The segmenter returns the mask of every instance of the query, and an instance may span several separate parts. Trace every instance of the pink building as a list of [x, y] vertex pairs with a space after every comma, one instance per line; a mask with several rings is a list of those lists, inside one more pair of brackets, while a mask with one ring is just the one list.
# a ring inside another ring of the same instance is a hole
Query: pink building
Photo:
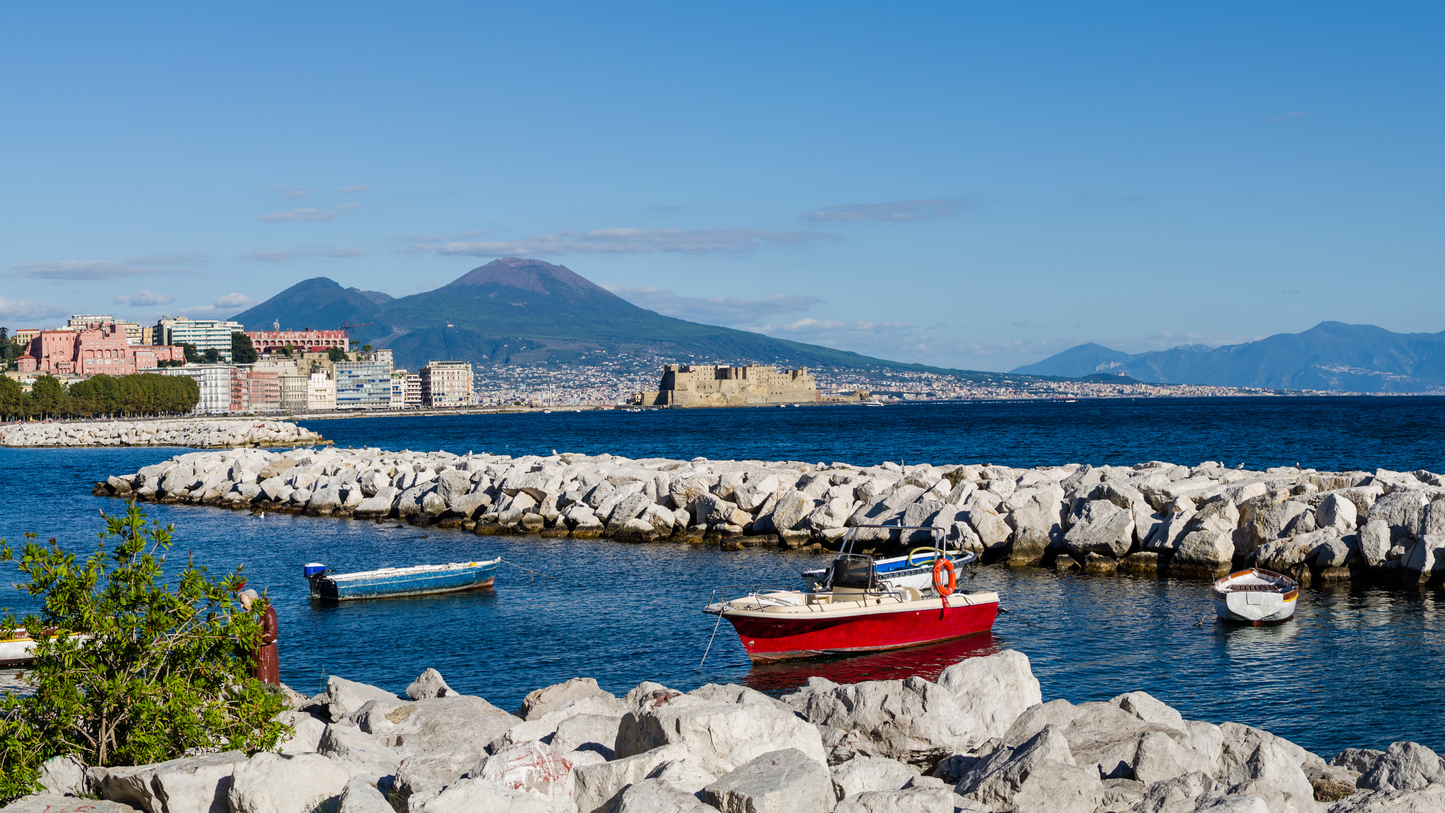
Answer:
[[33, 357], [34, 371], [56, 375], [76, 375], [87, 376], [103, 374], [116, 376], [137, 373], [142, 369], [157, 367], [160, 361], [184, 361], [183, 347], [130, 345], [123, 329], [111, 324], [84, 330], [44, 330], [32, 339], [27, 349], [27, 355]]
[[275, 372], [257, 371], [248, 367], [232, 367], [230, 371], [230, 398], [229, 411], [233, 413], [254, 412], [280, 412], [281, 403], [279, 375]]
[[298, 351], [305, 352], [324, 352], [332, 347], [347, 350], [347, 333], [343, 330], [313, 330], [307, 329], [300, 331], [250, 331], [246, 332], [257, 352], [268, 354], [280, 351], [288, 344]]

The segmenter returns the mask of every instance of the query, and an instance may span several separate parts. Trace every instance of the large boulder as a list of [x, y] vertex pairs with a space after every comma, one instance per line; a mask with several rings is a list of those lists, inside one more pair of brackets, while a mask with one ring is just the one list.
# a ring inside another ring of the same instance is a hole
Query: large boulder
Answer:
[[1232, 561], [1235, 553], [1233, 533], [1215, 530], [1195, 530], [1185, 535], [1178, 543], [1171, 564], [1174, 568], [1195, 570], [1212, 573], [1227, 569]]
[[681, 760], [694, 761], [686, 743], [676, 742], [664, 746], [597, 764], [576, 766], [573, 770], [574, 788], [574, 802], [579, 813], [597, 813], [610, 810], [619, 795], [629, 786], [642, 781], [663, 765]]
[[859, 756], [833, 767], [833, 780], [841, 798], [867, 792], [901, 790], [920, 774], [917, 768], [889, 758]]
[[1048, 725], [1017, 747], [1004, 746], [992, 752], [969, 770], [954, 789], [957, 794], [995, 809], [1023, 811], [1049, 811], [1053, 813], [1096, 813], [1103, 799], [1104, 786], [1096, 771], [1076, 765], [1065, 736], [1058, 728]]
[[558, 807], [572, 806], [574, 793], [573, 764], [548, 745], [538, 742], [528, 742], [505, 748], [483, 759], [468, 772], [471, 777], [494, 783], [504, 788], [525, 793]]
[[563, 813], [566, 808], [556, 806], [526, 792], [512, 789], [478, 778], [468, 777], [451, 784], [436, 796], [429, 799], [417, 809], [419, 813], [480, 813], [494, 811], [509, 813]]
[[355, 776], [345, 785], [338, 799], [337, 813], [395, 813], [395, 811], [374, 782], [363, 776]]
[[[529, 721], [538, 719], [575, 701], [590, 697], [598, 697], [613, 701], [618, 698], [602, 689], [594, 678], [573, 678], [564, 682], [532, 691], [524, 698], [516, 716]], [[623, 713], [620, 706], [617, 714]]]
[[946, 668], [939, 676], [938, 686], [952, 692], [961, 711], [973, 721], [973, 726], [983, 738], [1002, 737], [1024, 711], [1042, 701], [1040, 684], [1032, 674], [1028, 656], [1016, 650], [1006, 650], [986, 657], [967, 658]]
[[1425, 535], [1413, 542], [1409, 547], [1401, 563], [1403, 568], [1423, 580], [1437, 579], [1445, 575], [1445, 536]]
[[236, 769], [248, 760], [242, 752], [228, 751], [204, 756], [180, 758], [156, 764], [108, 769], [101, 776], [96, 789], [102, 798], [131, 805], [152, 813], [229, 813], [228, 795]]
[[699, 766], [719, 776], [769, 751], [794, 748], [825, 765], [827, 760], [819, 730], [765, 696], [755, 692], [739, 696], [740, 703], [658, 690], [622, 718], [614, 751], [618, 758], [638, 755], [669, 744], [685, 744]]
[[311, 813], [322, 805], [331, 803], [339, 797], [352, 775], [341, 763], [317, 754], [284, 755], [260, 753], [236, 767], [227, 796], [232, 813]]
[[830, 813], [837, 802], [832, 780], [827, 768], [811, 756], [792, 748], [764, 753], [744, 764], [702, 789], [697, 796], [704, 802], [729, 813]]
[[1072, 519], [1072, 524], [1063, 537], [1064, 545], [1074, 557], [1081, 560], [1091, 552], [1117, 559], [1128, 553], [1134, 541], [1134, 518], [1132, 512], [1118, 506], [1107, 500], [1089, 500], [1084, 503]]
[[646, 779], [626, 788], [620, 795], [615, 813], [717, 813], [717, 809], [701, 802], [694, 793], [689, 793], [662, 779]]
[[1007, 521], [1013, 530], [1013, 540], [1009, 560], [1011, 565], [1028, 565], [1037, 563], [1043, 556], [1045, 550], [1060, 540], [1064, 534], [1064, 490], [1057, 485], [1050, 482], [1037, 487], [1017, 490], [1005, 500], [1004, 507], [1009, 510]]
[[374, 700], [391, 702], [399, 699], [396, 695], [376, 687], [334, 676], [329, 676], [325, 698], [330, 718], [333, 722], [344, 720], [361, 709], [367, 703]]
[[838, 763], [860, 756], [884, 757], [929, 768], [940, 759], [968, 750], [988, 738], [977, 718], [963, 710], [954, 692], [915, 676], [906, 680], [872, 681], [840, 685], [815, 677], [800, 691], [782, 699], [820, 730], [830, 763]]
[[1356, 782], [1358, 788], [1381, 791], [1419, 790], [1431, 785], [1445, 785], [1445, 764], [1437, 754], [1427, 747], [1413, 742], [1398, 742], [1391, 745]]
[[407, 696], [413, 700], [418, 700], [445, 697], [456, 693], [449, 687], [439, 672], [433, 668], [427, 668], [418, 678], [409, 685], [406, 691]]
[[354, 716], [362, 730], [376, 737], [381, 744], [394, 750], [404, 758], [435, 751], [454, 750], [482, 753], [488, 744], [498, 736], [522, 721], [478, 697], [463, 695], [452, 695], [444, 697], [414, 701], [372, 701]]

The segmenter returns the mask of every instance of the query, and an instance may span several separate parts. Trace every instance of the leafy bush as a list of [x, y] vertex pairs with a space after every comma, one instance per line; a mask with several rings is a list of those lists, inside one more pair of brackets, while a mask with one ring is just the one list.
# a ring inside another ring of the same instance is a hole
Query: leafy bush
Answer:
[[52, 540], [43, 546], [29, 533], [19, 555], [0, 539], [0, 561], [14, 561], [28, 581], [17, 586], [44, 601], [39, 612], [17, 620], [8, 610], [0, 620], [0, 639], [22, 624], [27, 630], [57, 630], [60, 634], [38, 640], [30, 680], [36, 690], [32, 696], [0, 695], [0, 800], [32, 792], [41, 762], [53, 756], [73, 754], [92, 766], [145, 764], [180, 757], [190, 749], [259, 751], [274, 748], [289, 728], [273, 719], [287, 705], [279, 692], [250, 677], [252, 653], [260, 643], [260, 602], [247, 612], [232, 598], [241, 570], [214, 582], [204, 569], [189, 560], [173, 586], [160, 581], [174, 527], [146, 523], [146, 516], [132, 501], [124, 515], [108, 516], [96, 550], [82, 562]]

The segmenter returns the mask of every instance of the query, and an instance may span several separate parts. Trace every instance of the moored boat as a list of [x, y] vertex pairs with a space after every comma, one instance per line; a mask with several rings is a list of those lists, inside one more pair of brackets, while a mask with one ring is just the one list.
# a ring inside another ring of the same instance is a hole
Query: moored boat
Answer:
[[486, 561], [380, 569], [346, 574], [333, 573], [317, 562], [306, 565], [305, 575], [310, 583], [312, 598], [342, 601], [346, 600], [424, 595], [456, 592], [490, 587], [494, 584], [495, 572], [501, 560], [497, 559]]
[[1211, 591], [1212, 603], [1219, 619], [1231, 622], [1256, 625], [1279, 624], [1293, 617], [1300, 585], [1288, 576], [1257, 567], [1229, 574], [1215, 582]]
[[891, 587], [909, 587], [922, 591], [932, 586], [936, 555], [947, 556], [957, 568], [977, 562], [977, 557], [974, 553], [957, 550], [949, 552], [942, 537], [944, 530], [928, 526], [863, 525], [850, 528], [845, 536], [835, 563], [825, 568], [812, 569], [801, 573], [806, 589], [810, 592], [828, 589], [834, 569], [834, 565], [849, 558], [856, 548], [858, 530], [873, 529], [913, 533], [919, 531], [929, 532], [934, 538], [934, 545], [916, 548], [907, 555], [874, 560], [874, 570], [881, 582]]
[[[22, 627], [17, 627], [9, 637], [0, 638], [0, 668], [7, 668], [28, 666], [33, 663], [36, 640]], [[55, 637], [55, 631], [47, 630], [44, 635], [47, 639]], [[84, 638], [84, 636], [72, 633], [71, 638]]]
[[707, 604], [704, 611], [730, 621], [750, 658], [756, 662], [804, 658], [830, 654], [880, 651], [945, 641], [991, 630], [1000, 604], [996, 592], [957, 592], [956, 564], [944, 555], [941, 533], [935, 533], [930, 585], [926, 590], [890, 583], [879, 575], [873, 557], [854, 553], [840, 555], [829, 569], [826, 588], [811, 591], [754, 589], [732, 599], [721, 593], [718, 601]]
[[17, 628], [12, 636], [0, 639], [0, 668], [26, 666], [32, 663], [35, 641], [27, 634], [23, 628]]

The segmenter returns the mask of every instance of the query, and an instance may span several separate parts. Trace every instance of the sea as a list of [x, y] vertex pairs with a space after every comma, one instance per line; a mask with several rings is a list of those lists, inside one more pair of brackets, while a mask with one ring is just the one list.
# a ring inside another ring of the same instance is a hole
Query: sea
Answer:
[[[197, 561], [219, 574], [241, 567], [251, 585], [267, 592], [279, 613], [282, 680], [305, 694], [319, 693], [332, 674], [401, 692], [425, 667], [437, 668], [452, 687], [513, 711], [530, 690], [584, 675], [619, 695], [645, 679], [686, 690], [708, 682], [737, 683], [781, 696], [817, 674], [839, 682], [936, 675], [950, 663], [1011, 648], [1028, 654], [1046, 699], [1104, 700], [1128, 691], [1145, 690], [1193, 719], [1240, 722], [1266, 728], [1328, 758], [1345, 747], [1382, 748], [1399, 739], [1445, 748], [1445, 592], [1433, 588], [1344, 584], [1303, 589], [1294, 621], [1271, 628], [1230, 627], [1214, 620], [1206, 581], [1070, 574], [989, 565], [964, 574], [965, 588], [996, 590], [1004, 609], [991, 633], [928, 647], [852, 657], [753, 667], [729, 626], [702, 612], [714, 590], [726, 586], [797, 586], [800, 571], [827, 563], [827, 555], [757, 548], [728, 553], [703, 544], [495, 537], [404, 524], [145, 504], [149, 518], [176, 528], [170, 562]], [[1323, 470], [1445, 470], [1445, 399], [1422, 397], [1263, 398], [906, 403], [877, 408], [856, 406], [462, 415], [302, 421], [340, 446], [528, 455], [573, 452], [627, 456], [852, 463], [987, 463], [1023, 467], [1076, 463], [1130, 465], [1155, 459], [1193, 466], [1206, 460], [1253, 469], [1295, 465]], [[82, 554], [94, 547], [104, 512], [121, 511], [122, 502], [89, 494], [93, 482], [166, 459], [184, 449], [0, 450], [0, 537], [15, 545], [30, 531]], [[315, 560], [340, 571], [503, 558], [495, 589], [455, 595], [327, 605], [311, 601], [302, 566]], [[0, 606], [17, 613], [34, 608], [33, 599], [9, 586], [19, 577], [0, 564]]]

